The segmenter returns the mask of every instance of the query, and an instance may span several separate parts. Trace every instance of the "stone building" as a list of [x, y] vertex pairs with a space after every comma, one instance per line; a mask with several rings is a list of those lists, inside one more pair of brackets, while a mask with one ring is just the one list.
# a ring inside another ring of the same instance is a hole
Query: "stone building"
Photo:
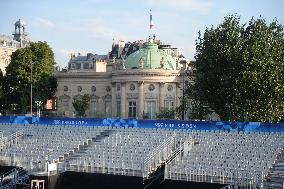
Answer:
[[0, 68], [3, 74], [4, 72], [4, 75], [6, 71], [5, 70], [11, 60], [11, 56], [13, 52], [20, 48], [26, 47], [29, 43], [30, 40], [29, 39], [27, 34], [25, 30], [26, 28], [26, 26], [24, 22], [20, 19], [19, 20], [15, 22], [15, 29], [13, 35], [13, 36], [0, 35]]
[[146, 117], [153, 120], [162, 108], [172, 109], [180, 105], [183, 92], [184, 83], [187, 78], [185, 75], [185, 70], [191, 70], [187, 65], [187, 61], [180, 53], [177, 48], [172, 48], [168, 45], [163, 47], [160, 42], [150, 37], [147, 42], [140, 41], [132, 43], [124, 43], [120, 42], [112, 45], [112, 51], [106, 55], [98, 55], [89, 53], [85, 56], [77, 55], [79, 56], [72, 55], [67, 70], [54, 73], [58, 80], [57, 99], [57, 111], [58, 115], [71, 116], [75, 113], [72, 103], [75, 99], [82, 97], [82, 95], [87, 94], [91, 96], [90, 106], [87, 112], [87, 116], [92, 117], [100, 116], [109, 117], [136, 118]]

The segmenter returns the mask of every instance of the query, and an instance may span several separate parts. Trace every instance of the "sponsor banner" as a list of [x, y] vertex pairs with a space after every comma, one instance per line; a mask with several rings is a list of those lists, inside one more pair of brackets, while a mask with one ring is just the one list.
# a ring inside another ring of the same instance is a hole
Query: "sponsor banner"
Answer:
[[44, 118], [25, 116], [0, 116], [0, 123], [30, 124], [60, 125], [64, 125], [85, 126], [108, 126], [113, 127], [136, 128], [150, 128], [154, 129], [163, 128], [171, 129], [188, 130], [197, 130], [220, 131], [218, 130], [227, 131], [233, 131], [238, 132], [242, 131], [247, 132], [284, 132], [284, 123], [276, 124], [271, 123], [249, 122], [233, 122], [211, 121], [192, 121], [170, 120], [146, 120], [132, 119], [110, 118]]

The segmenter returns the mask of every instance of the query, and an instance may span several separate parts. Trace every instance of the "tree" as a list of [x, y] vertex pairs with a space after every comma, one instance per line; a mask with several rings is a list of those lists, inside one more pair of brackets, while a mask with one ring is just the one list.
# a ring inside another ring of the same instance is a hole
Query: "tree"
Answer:
[[279, 24], [275, 19], [269, 24], [261, 17], [257, 19], [252, 18], [248, 24], [240, 24], [240, 17], [234, 15], [226, 16], [223, 23], [216, 28], [206, 29], [202, 38], [200, 32], [196, 45], [196, 62], [195, 67], [197, 71], [194, 85], [192, 89], [194, 92], [193, 98], [204, 104], [208, 105], [219, 115], [222, 120], [241, 121], [246, 121], [279, 122], [284, 116], [284, 53], [284, 37], [283, 26]]
[[3, 89], [3, 74], [1, 68], [0, 71], [0, 115], [5, 112], [1, 112], [3, 111], [3, 103], [4, 99], [3, 98], [4, 94]]
[[[212, 113], [212, 112], [208, 105], [201, 102], [196, 98], [196, 91], [194, 90], [192, 90], [194, 86], [195, 85], [188, 81], [184, 87], [185, 87], [184, 99], [181, 100], [181, 104], [180, 106], [176, 108], [176, 113], [179, 118], [180, 118], [184, 117], [181, 115], [185, 114], [185, 118], [187, 118], [191, 120], [206, 120], [210, 113]], [[195, 75], [193, 69], [191, 73], [187, 75], [188, 77], [193, 78]]]
[[156, 117], [159, 119], [175, 119], [175, 109], [162, 108], [159, 113], [158, 113]]
[[88, 108], [89, 108], [90, 96], [87, 94], [84, 95], [80, 98], [74, 99], [74, 102], [72, 103], [74, 108], [77, 113], [77, 116], [81, 117], [85, 116], [85, 113]]
[[[30, 88], [31, 82], [33, 85], [33, 101], [37, 100], [38, 101], [46, 102], [46, 100], [51, 98], [54, 96], [57, 86], [56, 80], [53, 76], [53, 72], [55, 63], [54, 59], [54, 55], [52, 50], [46, 42], [36, 42], [29, 45], [30, 46], [20, 49], [19, 49], [12, 53], [11, 62], [6, 69], [6, 74], [4, 78], [4, 89], [6, 105], [6, 109], [11, 109], [12, 104], [15, 106], [17, 113], [25, 113], [29, 110], [30, 106], [30, 94], [31, 96]], [[32, 78], [31, 75], [31, 69], [32, 71]]]

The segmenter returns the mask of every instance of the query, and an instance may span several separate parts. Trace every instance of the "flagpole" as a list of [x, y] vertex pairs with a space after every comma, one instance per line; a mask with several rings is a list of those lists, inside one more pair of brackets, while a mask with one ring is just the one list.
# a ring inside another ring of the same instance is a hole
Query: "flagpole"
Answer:
[[150, 34], [150, 38], [151, 40], [153, 36], [152, 31], [153, 27], [154, 27], [152, 15], [152, 11], [150, 8], [150, 21], [149, 26]]
[[151, 25], [152, 17], [152, 11], [151, 13], [152, 10], [150, 8], [150, 39], [152, 36], [152, 29]]

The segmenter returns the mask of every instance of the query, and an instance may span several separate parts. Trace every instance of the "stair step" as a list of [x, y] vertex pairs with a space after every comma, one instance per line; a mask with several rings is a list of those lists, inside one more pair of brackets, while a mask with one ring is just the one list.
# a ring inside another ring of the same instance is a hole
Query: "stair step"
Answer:
[[85, 154], [89, 147], [90, 147], [96, 143], [101, 142], [104, 138], [109, 137], [109, 135], [117, 131], [111, 130], [104, 130], [106, 131], [102, 131], [99, 135], [95, 135], [97, 136], [90, 138], [92, 139], [87, 139], [87, 141], [85, 141], [83, 145], [81, 144], [76, 148], [74, 150], [71, 155], [70, 153], [69, 156], [64, 159], [64, 164], [69, 164], [71, 160], [72, 161], [75, 160], [81, 157], [83, 153], [84, 154]]

